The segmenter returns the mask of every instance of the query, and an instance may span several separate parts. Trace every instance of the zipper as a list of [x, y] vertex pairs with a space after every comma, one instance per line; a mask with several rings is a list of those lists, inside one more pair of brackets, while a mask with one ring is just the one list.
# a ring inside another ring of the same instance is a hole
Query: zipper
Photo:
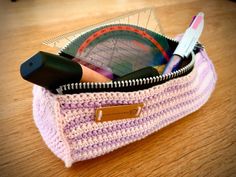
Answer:
[[[178, 70], [164, 75], [160, 75], [152, 77], [129, 80], [120, 81], [102, 82], [85, 82], [83, 83], [79, 82], [75, 82], [62, 85], [57, 88], [56, 91], [59, 94], [72, 94], [90, 92], [116, 92], [120, 92], [135, 91], [149, 88], [156, 85], [161, 84], [165, 82], [174, 78], [180, 77], [185, 75], [192, 71], [195, 61], [195, 54], [204, 48], [203, 44], [197, 43], [193, 51], [190, 56], [191, 56], [190, 62], [185, 66]], [[168, 37], [164, 35], [161, 35], [170, 41], [177, 43], [179, 42], [175, 40]]]

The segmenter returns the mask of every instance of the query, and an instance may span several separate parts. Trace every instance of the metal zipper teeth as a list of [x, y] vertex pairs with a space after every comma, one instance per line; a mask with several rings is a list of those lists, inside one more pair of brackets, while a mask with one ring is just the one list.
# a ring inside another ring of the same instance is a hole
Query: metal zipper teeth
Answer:
[[[184, 67], [176, 71], [163, 75], [156, 76], [148, 78], [137, 79], [121, 81], [113, 81], [104, 83], [100, 82], [95, 82], [79, 83], [81, 82], [67, 84], [60, 86], [55, 90], [59, 93], [57, 94], [63, 94], [64, 91], [78, 90], [95, 89], [101, 89], [118, 88], [134, 86], [140, 86], [146, 84], [158, 83], [159, 82], [168, 80], [179, 76], [189, 71], [193, 66], [195, 61], [194, 58], [194, 54], [192, 53], [193, 58], [192, 59], [190, 63]], [[174, 42], [178, 43], [178, 41], [174, 39], [168, 37], [162, 34], [158, 33], [161, 36], [165, 38]], [[198, 43], [194, 46], [197, 48], [204, 49], [204, 46], [200, 43]], [[74, 41], [72, 41], [65, 45], [65, 46], [61, 51], [64, 49]]]
[[129, 87], [140, 86], [148, 84], [152, 84], [156, 83], [157, 84], [160, 82], [169, 80], [173, 78], [175, 78], [186, 73], [192, 68], [195, 62], [194, 55], [192, 52], [192, 58], [190, 63], [184, 67], [176, 71], [163, 75], [156, 76], [147, 78], [137, 79], [121, 81], [101, 82], [93, 82], [77, 83], [79, 82], [67, 84], [61, 86], [57, 89], [55, 90], [59, 93], [57, 94], [63, 94], [63, 92], [67, 91], [93, 89], [101, 89], [122, 88]]

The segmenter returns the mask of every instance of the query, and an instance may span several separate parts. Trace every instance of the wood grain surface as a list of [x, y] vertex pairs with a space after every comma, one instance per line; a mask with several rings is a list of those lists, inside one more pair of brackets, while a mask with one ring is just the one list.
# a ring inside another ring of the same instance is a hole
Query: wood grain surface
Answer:
[[[102, 1], [64, 0], [59, 1], [47, 0], [19, 0], [13, 4], [10, 0], [0, 0], [0, 7], [0, 129], [0, 177], [22, 176], [37, 177], [57, 176], [61, 177], [80, 176], [86, 177], [95, 176], [132, 176], [147, 176], [151, 177], [162, 176], [200, 176], [217, 176], [221, 177], [236, 176], [236, 65], [236, 2], [224, 0], [184, 0], [180, 1], [176, 0], [157, 0], [153, 1], [143, 0], [130, 1], [126, 0], [106, 0]], [[32, 119], [32, 85], [21, 78], [19, 72], [19, 65], [25, 60], [40, 50], [51, 52], [56, 52], [56, 50], [41, 44], [43, 40], [122, 14], [132, 10], [154, 5], [165, 33], [172, 37], [184, 31], [193, 15], [200, 11], [205, 12], [205, 26], [201, 40], [214, 64], [218, 75], [218, 80], [216, 89], [209, 100], [200, 110], [161, 130], [140, 141], [134, 143], [103, 156], [90, 160], [76, 163], [69, 169], [65, 168], [63, 162], [54, 155], [45, 145]]]

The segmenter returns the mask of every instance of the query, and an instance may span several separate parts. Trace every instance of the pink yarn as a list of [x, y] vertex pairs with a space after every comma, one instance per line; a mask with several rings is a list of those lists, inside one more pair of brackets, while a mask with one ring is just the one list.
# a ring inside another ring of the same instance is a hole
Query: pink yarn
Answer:
[[[70, 167], [74, 162], [93, 158], [105, 154], [130, 143], [141, 139], [179, 119], [199, 109], [208, 99], [214, 89], [216, 82], [216, 74], [213, 66], [204, 49], [196, 55], [196, 60], [194, 69], [187, 75], [179, 78], [173, 79], [163, 84], [155, 86], [151, 88], [134, 92], [111, 92], [85, 93], [66, 95], [55, 95], [43, 88], [35, 85], [33, 91], [33, 113], [35, 122], [45, 142], [54, 154], [65, 162], [65, 167]], [[135, 103], [144, 103], [144, 107], [139, 118], [111, 121], [100, 123], [96, 123], [94, 118], [96, 108], [109, 105], [132, 104]]]

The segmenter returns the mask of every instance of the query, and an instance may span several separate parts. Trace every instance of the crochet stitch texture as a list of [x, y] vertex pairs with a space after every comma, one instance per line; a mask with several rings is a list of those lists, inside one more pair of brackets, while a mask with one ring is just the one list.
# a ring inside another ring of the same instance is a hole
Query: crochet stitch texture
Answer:
[[[197, 110], [206, 102], [214, 89], [216, 81], [216, 74], [213, 66], [204, 49], [196, 55], [196, 60], [194, 68], [188, 75], [179, 78], [173, 79], [165, 83], [148, 89], [132, 92], [111, 92], [85, 93], [66, 95], [56, 95], [41, 87], [35, 85], [33, 91], [34, 98], [33, 101], [33, 113], [35, 122], [41, 134], [43, 139], [54, 154], [65, 162], [65, 167], [70, 167], [75, 162], [93, 158], [105, 154], [130, 143], [141, 139], [160, 129]], [[106, 106], [128, 104], [133, 104], [136, 103], [145, 103], [139, 118], [110, 121], [99, 123], [95, 123], [95, 114], [96, 108]]]

